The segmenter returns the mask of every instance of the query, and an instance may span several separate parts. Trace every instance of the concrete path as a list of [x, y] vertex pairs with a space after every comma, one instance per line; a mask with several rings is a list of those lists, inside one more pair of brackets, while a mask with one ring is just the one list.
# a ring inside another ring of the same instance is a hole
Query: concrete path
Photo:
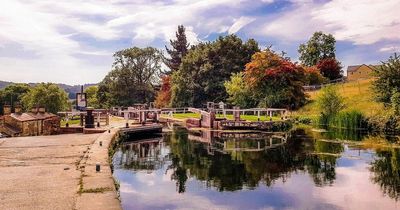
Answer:
[[[0, 209], [115, 209], [121, 209], [120, 204], [118, 200], [108, 162], [108, 146], [112, 136], [116, 131], [114, 129], [112, 133], [96, 134], [73, 134], [53, 136], [24, 137], [0, 139]], [[95, 163], [98, 162], [102, 164], [101, 172], [95, 173]], [[100, 140], [104, 142], [101, 148], [98, 143]]]

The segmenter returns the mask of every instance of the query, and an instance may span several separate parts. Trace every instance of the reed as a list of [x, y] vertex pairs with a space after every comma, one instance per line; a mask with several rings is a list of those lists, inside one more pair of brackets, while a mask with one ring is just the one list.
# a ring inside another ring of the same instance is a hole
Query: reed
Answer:
[[360, 111], [352, 110], [350, 111], [344, 111], [340, 112], [337, 114], [328, 116], [322, 114], [318, 120], [317, 124], [332, 128], [346, 129], [353, 130], [364, 130], [368, 129], [368, 124], [366, 119], [364, 115]]

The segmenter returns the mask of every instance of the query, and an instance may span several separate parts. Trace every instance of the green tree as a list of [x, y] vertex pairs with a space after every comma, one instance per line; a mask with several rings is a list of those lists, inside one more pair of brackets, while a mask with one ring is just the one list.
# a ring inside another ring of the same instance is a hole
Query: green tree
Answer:
[[392, 108], [395, 115], [400, 115], [400, 92], [398, 91], [394, 91], [392, 96], [391, 99]]
[[98, 101], [98, 86], [90, 86], [85, 89], [85, 93], [87, 94], [87, 103], [89, 107], [100, 108], [102, 108], [101, 107]]
[[155, 91], [154, 86], [158, 83], [161, 72], [162, 55], [161, 55], [160, 51], [155, 48], [150, 47], [142, 48], [134, 47], [119, 51], [114, 54], [114, 58], [115, 60], [112, 69], [99, 85], [98, 95], [99, 103], [103, 104], [106, 106], [129, 106], [135, 103], [144, 103], [153, 102], [155, 97]]
[[319, 109], [323, 115], [328, 117], [332, 117], [339, 113], [339, 112], [345, 108], [344, 100], [342, 96], [340, 95], [335, 87], [331, 85], [328, 85], [322, 89], [320, 94], [318, 98], [317, 97], [317, 102]]
[[[382, 61], [381, 65], [374, 69], [374, 73], [377, 78], [373, 83], [373, 89], [375, 92], [377, 101], [385, 103], [385, 105], [391, 105], [392, 101], [392, 96], [400, 91], [400, 56], [396, 53], [389, 57], [388, 61]], [[393, 99], [397, 98], [395, 97]]]
[[22, 96], [21, 100], [26, 109], [30, 109], [34, 107], [41, 106], [45, 108], [47, 112], [55, 113], [65, 110], [69, 108], [68, 97], [67, 93], [61, 88], [55, 84], [51, 83], [41, 83], [30, 89], [30, 90]]
[[240, 72], [244, 67], [246, 63], [250, 61], [252, 54], [260, 50], [256, 41], [252, 39], [245, 42], [235, 35], [224, 36], [219, 37], [216, 41], [212, 42], [201, 43], [190, 50], [187, 55], [183, 58], [182, 63], [178, 71], [174, 72], [172, 76], [172, 93], [171, 100], [172, 106], [193, 106], [198, 107], [203, 105], [208, 101], [224, 101], [229, 97], [224, 86], [224, 82], [229, 79], [232, 73]]
[[14, 105], [18, 103], [21, 103], [21, 97], [30, 90], [30, 86], [28, 84], [18, 83], [16, 84], [12, 84], [6, 87], [2, 90], [1, 89], [0, 98], [0, 106], [1, 110], [0, 113], [3, 113], [3, 105], [6, 103], [12, 106], [12, 110], [14, 109]]
[[170, 40], [170, 44], [172, 48], [173, 49], [170, 49], [166, 46], [165, 45], [166, 50], [170, 57], [171, 58], [164, 58], [164, 62], [171, 70], [172, 71], [176, 71], [178, 70], [181, 63], [183, 57], [187, 54], [189, 46], [187, 42], [185, 31], [185, 27], [183, 25], [179, 25], [178, 27], [178, 31], [176, 33], [176, 40]]
[[244, 80], [244, 72], [240, 72], [232, 75], [230, 80], [229, 81], [225, 81], [224, 85], [229, 96], [228, 101], [237, 106], [244, 108], [255, 107], [253, 106], [257, 105], [255, 100], [254, 100], [250, 91]]
[[303, 65], [308, 66], [313, 66], [317, 64], [321, 59], [330, 58], [335, 58], [335, 45], [336, 41], [332, 34], [324, 34], [323, 32], [319, 31], [314, 33], [307, 43], [303, 44], [300, 45], [298, 51], [300, 55], [299, 59]]

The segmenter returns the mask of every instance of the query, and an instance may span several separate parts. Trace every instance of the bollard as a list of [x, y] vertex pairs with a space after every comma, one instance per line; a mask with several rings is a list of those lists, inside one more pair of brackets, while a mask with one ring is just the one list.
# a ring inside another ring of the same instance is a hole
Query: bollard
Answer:
[[69, 123], [67, 121], [66, 125], [67, 129], [69, 127]]
[[97, 122], [97, 127], [100, 127], [100, 122]]
[[129, 128], [129, 124], [127, 122], [126, 124], [126, 128]]
[[100, 172], [100, 163], [96, 163], [96, 172]]
[[99, 145], [102, 146], [102, 141], [101, 142], [100, 140]]

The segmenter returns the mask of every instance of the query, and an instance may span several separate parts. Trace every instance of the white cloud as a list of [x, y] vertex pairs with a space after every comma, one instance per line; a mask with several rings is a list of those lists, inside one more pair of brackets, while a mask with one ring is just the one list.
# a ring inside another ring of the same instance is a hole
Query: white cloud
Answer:
[[267, 21], [260, 33], [264, 35], [275, 36], [279, 39], [286, 40], [305, 40], [315, 31], [319, 30], [327, 32], [333, 33], [337, 40], [350, 41], [357, 45], [366, 44], [372, 44], [382, 40], [400, 40], [400, 34], [396, 32], [400, 30], [400, 16], [397, 15], [400, 8], [400, 1], [396, 0], [379, 1], [371, 0], [359, 0], [355, 1], [339, 0], [333, 0], [326, 3], [318, 3], [306, 0], [306, 1], [294, 1], [295, 5], [292, 9], [270, 17], [271, 20]]
[[400, 50], [400, 46], [386, 46], [381, 48], [378, 50], [381, 52], [399, 52]]
[[[3, 55], [0, 59], [1, 80], [28, 82], [46, 81], [61, 82], [73, 84], [100, 81], [109, 70], [112, 62], [112, 53], [119, 48], [131, 45], [146, 46], [151, 45], [162, 48], [169, 40], [174, 38], [177, 25], [185, 24], [188, 41], [193, 45], [217, 33], [235, 33], [243, 31], [250, 36], [272, 37], [288, 44], [306, 40], [314, 31], [319, 30], [333, 33], [337, 39], [365, 45], [385, 40], [386, 45], [378, 47], [377, 51], [386, 52], [391, 51], [390, 40], [400, 40], [400, 20], [397, 12], [400, 8], [400, 2], [396, 0], [381, 1], [365, 0], [352, 1], [336, 0], [321, 4], [310, 0], [291, 0], [293, 5], [273, 11], [252, 14], [251, 10], [266, 4], [273, 4], [275, 0], [261, 0], [257, 1], [245, 0], [198, 0], [148, 1], [144, 0], [132, 1], [110, 0], [112, 1], [92, 0], [55, 1], [51, 0], [3, 0], [0, 12], [0, 49]], [[18, 46], [18, 53], [16, 48], [9, 46]]]
[[233, 25], [228, 29], [228, 33], [232, 34], [237, 32], [245, 26], [250, 23], [254, 21], [255, 19], [256, 18], [245, 17], [241, 17], [236, 21], [235, 21]]

